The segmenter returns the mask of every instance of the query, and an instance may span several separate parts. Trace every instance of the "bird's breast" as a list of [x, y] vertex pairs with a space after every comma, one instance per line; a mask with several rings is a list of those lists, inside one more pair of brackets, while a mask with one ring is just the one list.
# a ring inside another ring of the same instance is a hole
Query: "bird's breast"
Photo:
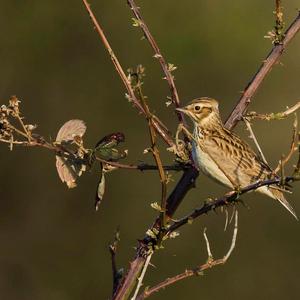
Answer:
[[214, 161], [209, 154], [201, 148], [201, 142], [202, 141], [198, 140], [197, 141], [193, 141], [192, 152], [193, 159], [196, 164], [197, 168], [205, 174], [217, 182], [228, 187], [233, 188], [233, 185], [223, 172]]

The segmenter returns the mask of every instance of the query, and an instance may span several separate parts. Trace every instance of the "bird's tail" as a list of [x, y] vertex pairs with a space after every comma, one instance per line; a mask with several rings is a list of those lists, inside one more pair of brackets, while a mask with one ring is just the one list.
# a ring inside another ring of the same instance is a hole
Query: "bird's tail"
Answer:
[[269, 195], [273, 198], [279, 201], [298, 221], [298, 218], [293, 208], [290, 204], [285, 198], [283, 193], [280, 190], [272, 188], [273, 187], [268, 187]]

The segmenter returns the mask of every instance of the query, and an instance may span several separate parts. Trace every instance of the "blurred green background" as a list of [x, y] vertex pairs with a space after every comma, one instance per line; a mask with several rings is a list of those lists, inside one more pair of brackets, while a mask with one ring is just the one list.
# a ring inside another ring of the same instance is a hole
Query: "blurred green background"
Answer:
[[[54, 154], [42, 149], [15, 148], [11, 153], [6, 145], [0, 144], [0, 191], [1, 199], [0, 222], [0, 298], [9, 300], [30, 299], [59, 300], [108, 299], [111, 293], [111, 271], [108, 245], [118, 224], [121, 229], [121, 242], [117, 258], [119, 266], [126, 267], [133, 256], [137, 238], [141, 238], [155, 216], [155, 211], [150, 208], [150, 203], [159, 200], [160, 190], [158, 175], [153, 172], [120, 171], [112, 173], [107, 180], [107, 191], [100, 211], [96, 213], [93, 208], [94, 195], [99, 174], [97, 168], [81, 177], [77, 188], [69, 191], [56, 175]], [[124, 99], [124, 88], [95, 32], [81, 1], [33, 1], [2, 0], [0, 6], [0, 59], [1, 63], [0, 82], [1, 105], [12, 95], [17, 95], [22, 101], [23, 112], [28, 122], [38, 124], [38, 132], [48, 138], [54, 138], [60, 126], [69, 119], [79, 118], [87, 122], [86, 146], [93, 146], [102, 136], [115, 131], [123, 131], [126, 135], [125, 149], [129, 149], [128, 162], [145, 161], [152, 162], [152, 157], [141, 153], [150, 145], [146, 123]], [[170, 0], [138, 1], [145, 19], [168, 61], [179, 67], [175, 72], [177, 86], [183, 104], [197, 96], [210, 96], [219, 99], [223, 118], [227, 116], [245, 86], [271, 48], [271, 41], [263, 38], [274, 24], [274, 1]], [[266, 197], [252, 193], [243, 197], [249, 208], [239, 206], [240, 217], [239, 232], [236, 249], [226, 265], [206, 272], [204, 276], [183, 281], [155, 295], [152, 299], [274, 299], [298, 299], [300, 292], [300, 226], [282, 206]], [[132, 27], [132, 15], [124, 0], [97, 1], [91, 4], [124, 68], [133, 67], [140, 63], [146, 67], [147, 74], [145, 88], [151, 106], [173, 131], [176, 127], [176, 119], [172, 108], [167, 108], [165, 104], [168, 88], [151, 50], [138, 28]], [[230, 244], [232, 228], [223, 233], [225, 215], [220, 212], [209, 214], [181, 231], [180, 237], [165, 244], [165, 249], [158, 252], [153, 259], [154, 268], [150, 268], [145, 279], [145, 285], [152, 284], [205, 261], [206, 253], [202, 232], [206, 226], [214, 255], [221, 258]], [[255, 96], [251, 109], [260, 112], [276, 112], [300, 100], [300, 36], [296, 36], [281, 60], [282, 65], [276, 65]], [[290, 144], [292, 117], [286, 120], [267, 123], [259, 121], [254, 124], [254, 130], [271, 165], [275, 166], [282, 153], [287, 153]], [[222, 195], [226, 190], [201, 175], [195, 189], [189, 193], [177, 215], [181, 216], [200, 204], [209, 196]], [[300, 3], [296, 0], [284, 1], [286, 25], [296, 16]], [[287, 196], [300, 216], [299, 185], [295, 184], [294, 194]], [[244, 137], [248, 135], [241, 123], [236, 130]], [[163, 156], [166, 163], [172, 162], [172, 156], [168, 152]], [[180, 174], [174, 174], [175, 182]]]

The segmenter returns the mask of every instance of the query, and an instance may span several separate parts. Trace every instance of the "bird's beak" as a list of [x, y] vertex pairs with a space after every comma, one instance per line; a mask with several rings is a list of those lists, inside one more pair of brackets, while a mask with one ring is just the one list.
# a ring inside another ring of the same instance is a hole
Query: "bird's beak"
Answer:
[[188, 110], [184, 108], [176, 108], [176, 111], [183, 112], [181, 113], [187, 114], [188, 112]]

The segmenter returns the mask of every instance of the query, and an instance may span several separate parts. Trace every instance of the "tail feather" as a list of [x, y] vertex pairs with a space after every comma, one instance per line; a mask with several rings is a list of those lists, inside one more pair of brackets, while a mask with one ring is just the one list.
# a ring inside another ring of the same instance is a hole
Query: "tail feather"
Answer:
[[263, 188], [259, 188], [258, 191], [265, 194], [274, 199], [278, 200], [298, 221], [298, 218], [293, 208], [290, 203], [286, 200], [282, 192], [277, 189], [276, 189], [269, 187], [261, 187]]

